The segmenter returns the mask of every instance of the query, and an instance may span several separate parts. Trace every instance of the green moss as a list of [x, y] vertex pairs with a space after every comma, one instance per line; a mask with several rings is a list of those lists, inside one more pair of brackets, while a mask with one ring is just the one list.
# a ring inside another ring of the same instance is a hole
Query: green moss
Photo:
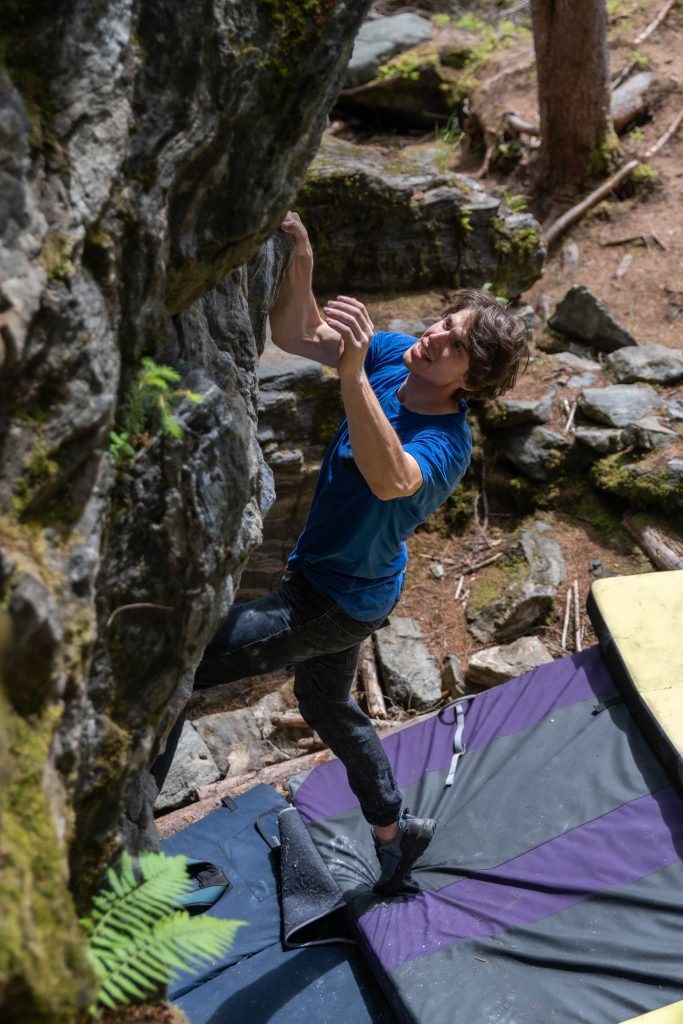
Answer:
[[256, 0], [256, 5], [267, 23], [269, 46], [269, 56], [256, 64], [256, 70], [263, 71], [271, 69], [284, 78], [300, 72], [314, 45], [322, 39], [326, 20], [333, 12], [335, 5], [334, 0]]
[[528, 285], [532, 284], [537, 275], [533, 271], [537, 254], [544, 247], [540, 227], [528, 224], [512, 230], [503, 218], [494, 218], [492, 225], [495, 233], [494, 244], [497, 258], [495, 278], [491, 283], [495, 294], [508, 296], [509, 292], [509, 282], [512, 277], [518, 279], [520, 267], [528, 267], [530, 276]]
[[5, 34], [0, 42], [0, 70], [6, 74], [20, 93], [31, 125], [29, 142], [33, 149], [41, 151], [52, 170], [57, 173], [65, 173], [70, 167], [68, 153], [56, 131], [56, 122], [60, 107], [50, 88], [51, 68], [51, 41], [47, 35], [26, 32], [27, 25], [33, 27], [35, 18], [42, 15], [42, 5], [37, 3], [25, 4], [16, 3], [16, 16], [3, 8], [3, 29]]
[[49, 280], [56, 283], [67, 284], [74, 272], [74, 265], [72, 259], [72, 255], [74, 247], [74, 241], [72, 236], [53, 231], [47, 233], [39, 258], [40, 262], [46, 271]]
[[38, 439], [33, 447], [25, 473], [18, 483], [12, 501], [14, 511], [19, 516], [23, 515], [31, 505], [37, 491], [45, 484], [56, 477], [60, 468], [58, 464], [52, 457], [52, 452], [48, 445], [42, 440]]
[[652, 457], [646, 457], [639, 462], [634, 462], [631, 454], [627, 452], [620, 452], [599, 460], [590, 470], [590, 478], [596, 487], [620, 498], [626, 499], [640, 508], [651, 508], [659, 510], [663, 515], [671, 514], [676, 508], [683, 510], [683, 483], [671, 476], [666, 469], [658, 465], [658, 453], [652, 453]]
[[468, 602], [468, 618], [472, 618], [479, 614], [482, 610], [500, 598], [509, 590], [523, 583], [529, 574], [529, 567], [522, 555], [512, 558], [503, 564], [499, 563], [483, 570], [478, 576]]
[[66, 882], [65, 850], [52, 825], [52, 808], [44, 790], [44, 772], [52, 737], [59, 718], [59, 710], [53, 707], [41, 715], [25, 719], [14, 713], [0, 690], [0, 776], [3, 798], [0, 808], [1, 863], [0, 878], [0, 904], [4, 908], [0, 928], [0, 1013], [7, 1024], [72, 1023], [77, 1013], [92, 1001], [96, 988], [84, 951], [84, 944]]

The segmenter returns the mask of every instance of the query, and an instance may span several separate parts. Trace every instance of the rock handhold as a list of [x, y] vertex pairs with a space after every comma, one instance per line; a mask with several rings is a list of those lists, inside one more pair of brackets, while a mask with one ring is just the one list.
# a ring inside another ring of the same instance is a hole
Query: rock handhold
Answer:
[[406, 617], [394, 617], [389, 625], [377, 633], [375, 638], [378, 662], [385, 691], [394, 702], [408, 708], [426, 709], [439, 700], [441, 693], [441, 675], [436, 661], [426, 647], [420, 626], [414, 619]]
[[392, 16], [378, 18], [364, 23], [357, 34], [345, 81], [345, 88], [353, 88], [364, 84], [373, 79], [382, 63], [399, 54], [430, 38], [432, 31], [432, 26], [429, 20], [411, 12], [406, 12]]
[[553, 538], [550, 526], [542, 521], [537, 521], [520, 534], [518, 554], [506, 564], [493, 566], [483, 571], [474, 585], [467, 609], [468, 629], [481, 643], [500, 642], [514, 639], [545, 620], [552, 610], [554, 597], [566, 571], [561, 549]]
[[654, 344], [634, 347], [618, 350], [610, 354], [605, 361], [608, 368], [619, 383], [629, 384], [640, 381], [662, 385], [675, 383], [683, 378], [683, 352], [660, 345]]
[[531, 671], [541, 664], [547, 664], [553, 661], [553, 656], [543, 642], [537, 636], [524, 636], [507, 645], [500, 645], [477, 652], [470, 659], [466, 677], [469, 684], [481, 687], [491, 687]]
[[659, 396], [654, 389], [645, 385], [613, 385], [603, 388], [585, 389], [579, 398], [579, 408], [586, 417], [599, 423], [614, 427], [625, 427], [641, 418], [662, 404]]
[[637, 342], [611, 315], [601, 301], [596, 298], [584, 285], [574, 285], [568, 291], [557, 307], [548, 323], [553, 330], [568, 337], [577, 338], [603, 352], [610, 352], [626, 346], [636, 346]]

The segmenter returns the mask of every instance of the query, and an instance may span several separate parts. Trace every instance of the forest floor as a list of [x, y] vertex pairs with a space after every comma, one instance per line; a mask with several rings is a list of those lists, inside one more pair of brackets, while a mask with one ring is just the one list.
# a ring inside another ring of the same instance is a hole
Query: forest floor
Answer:
[[[549, 250], [543, 277], [521, 298], [538, 310], [546, 303], [551, 312], [573, 283], [587, 286], [641, 345], [656, 343], [683, 350], [683, 230], [683, 126], [651, 161], [657, 176], [638, 189], [628, 185], [597, 206]], [[667, 130], [681, 106], [683, 84], [683, 6], [674, 6], [661, 26], [637, 49], [633, 42], [663, 6], [663, 0], [623, 0], [611, 4], [609, 51], [612, 75], [633, 58], [656, 75], [648, 119], [620, 138], [626, 157], [641, 155]], [[465, 602], [454, 598], [458, 575], [448, 571], [449, 563], [463, 563], [481, 541], [481, 531], [474, 522], [461, 533], [453, 537], [436, 528], [419, 530], [409, 545], [410, 559], [405, 590], [398, 613], [418, 619], [432, 653], [440, 660], [450, 651], [465, 662], [479, 646], [466, 629]], [[553, 520], [567, 566], [567, 583], [578, 580], [582, 606], [593, 578], [588, 566], [599, 560], [608, 572], [623, 574], [651, 571], [652, 567], [622, 529], [608, 522], [596, 526], [577, 517], [556, 512], [543, 514]], [[437, 315], [448, 303], [449, 295], [436, 291], [399, 296], [363, 295], [378, 330], [394, 318], [409, 319]], [[528, 122], [539, 119], [534, 68], [502, 78], [485, 98], [491, 117], [512, 109]], [[481, 177], [483, 188], [503, 187], [509, 194], [529, 194], [535, 152], [531, 149], [511, 174]], [[537, 349], [527, 372], [511, 395], [528, 398], [549, 390], [548, 362]], [[566, 587], [559, 590], [553, 622], [538, 631], [554, 655], [559, 655]], [[504, 537], [519, 520], [509, 509], [491, 502], [489, 539]], [[448, 165], [452, 170], [473, 173], [473, 154], [456, 150]], [[415, 139], [364, 135], [362, 142], [394, 146]], [[579, 261], [576, 269], [566, 270], [564, 248], [569, 241], [578, 247]], [[411, 6], [420, 13], [445, 10], [445, 5], [426, 1]], [[589, 622], [584, 615], [583, 645], [596, 642]], [[447, 570], [442, 579], [436, 579], [430, 566], [441, 562]], [[625, 275], [616, 275], [625, 254], [633, 256]], [[395, 13], [396, 5], [384, 4], [383, 13]], [[536, 342], [543, 346], [542, 331], [537, 332]]]

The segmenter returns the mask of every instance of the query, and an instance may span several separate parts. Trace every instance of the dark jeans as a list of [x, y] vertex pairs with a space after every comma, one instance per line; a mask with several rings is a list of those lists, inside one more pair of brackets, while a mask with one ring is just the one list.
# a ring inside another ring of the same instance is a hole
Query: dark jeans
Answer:
[[[396, 786], [390, 765], [371, 722], [350, 696], [358, 659], [360, 641], [385, 623], [386, 618], [365, 622], [352, 619], [326, 595], [313, 587], [298, 573], [287, 572], [281, 589], [263, 598], [234, 606], [208, 646], [195, 675], [195, 688], [203, 688], [273, 671], [292, 664], [296, 665], [294, 690], [302, 716], [346, 767], [349, 783], [368, 822], [380, 826], [389, 825], [398, 819], [402, 797]], [[182, 715], [168, 738], [166, 750], [155, 762], [152, 773], [160, 787], [172, 761], [184, 720]]]

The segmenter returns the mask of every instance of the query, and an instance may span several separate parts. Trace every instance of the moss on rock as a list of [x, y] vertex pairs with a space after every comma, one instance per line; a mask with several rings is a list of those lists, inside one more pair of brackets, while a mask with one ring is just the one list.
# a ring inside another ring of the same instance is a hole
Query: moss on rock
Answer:
[[54, 830], [51, 804], [45, 789], [45, 765], [60, 710], [53, 706], [40, 715], [23, 718], [12, 711], [4, 693], [0, 690], [0, 783], [3, 791], [0, 807], [0, 904], [4, 908], [0, 924], [0, 1014], [6, 1024], [72, 1023], [77, 1013], [93, 1000], [97, 986], [85, 954], [84, 937], [78, 923], [67, 884], [65, 846]]

